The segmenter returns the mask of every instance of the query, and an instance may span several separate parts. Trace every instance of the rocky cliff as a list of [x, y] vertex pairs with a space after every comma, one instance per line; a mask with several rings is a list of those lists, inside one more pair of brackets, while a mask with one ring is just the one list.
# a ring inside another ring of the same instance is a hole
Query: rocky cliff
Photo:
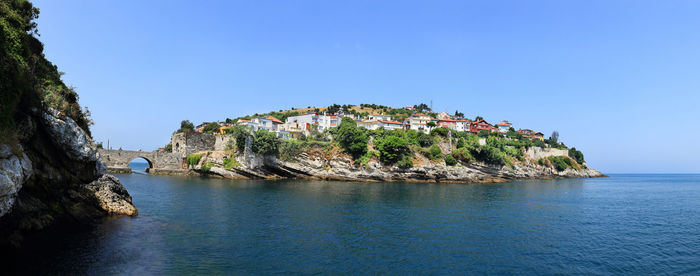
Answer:
[[70, 118], [53, 109], [46, 111], [35, 109], [16, 112], [18, 144], [0, 144], [0, 247], [21, 245], [23, 235], [55, 225], [91, 224], [108, 215], [137, 215], [137, 210], [132, 203], [130, 195], [114, 176], [105, 174], [106, 168], [93, 142], [86, 132]]
[[[503, 166], [486, 164], [482, 162], [460, 163], [454, 166], [447, 166], [444, 161], [432, 161], [416, 153], [413, 157], [417, 164], [411, 168], [404, 169], [394, 165], [386, 165], [376, 160], [371, 160], [364, 165], [354, 161], [348, 156], [344, 154], [322, 154], [318, 152], [303, 152], [291, 161], [283, 161], [271, 156], [264, 157], [256, 155], [247, 150], [245, 154], [237, 156], [229, 151], [214, 151], [202, 152], [202, 157], [197, 165], [193, 167], [194, 171], [203, 175], [236, 179], [273, 179], [286, 178], [361, 181], [373, 181], [432, 182], [461, 182], [465, 183], [506, 182], [519, 179], [578, 178], [604, 177], [603, 173], [586, 167], [577, 169], [569, 168], [560, 171], [551, 166], [539, 165], [536, 160], [545, 156], [553, 156], [566, 155], [566, 151], [536, 148], [530, 151], [536, 156], [526, 156], [523, 161], [516, 162], [511, 166]], [[230, 166], [231, 162], [225, 162], [229, 158], [235, 158], [237, 166]]]

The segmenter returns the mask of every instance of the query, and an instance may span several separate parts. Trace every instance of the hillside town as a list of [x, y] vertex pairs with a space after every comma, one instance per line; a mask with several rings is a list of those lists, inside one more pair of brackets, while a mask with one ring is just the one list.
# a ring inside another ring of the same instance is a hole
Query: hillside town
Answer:
[[[387, 114], [371, 114], [364, 116], [355, 115], [340, 108], [338, 111], [332, 113], [326, 112], [309, 112], [299, 115], [288, 116], [284, 122], [273, 116], [261, 116], [248, 119], [239, 119], [234, 122], [217, 122], [218, 130], [212, 132], [217, 135], [224, 134], [236, 125], [246, 126], [255, 131], [262, 129], [275, 133], [281, 139], [299, 138], [303, 135], [306, 136], [315, 131], [321, 132], [337, 126], [344, 117], [348, 117], [354, 120], [358, 127], [374, 130], [382, 128], [388, 130], [402, 129], [419, 131], [428, 134], [432, 129], [444, 127], [459, 132], [469, 132], [477, 134], [484, 132], [491, 133], [499, 133], [504, 135], [510, 131], [514, 131], [526, 138], [537, 140], [544, 140], [544, 134], [527, 128], [515, 130], [514, 125], [506, 119], [496, 124], [490, 124], [479, 116], [473, 120], [450, 114], [446, 112], [428, 114], [421, 112], [414, 112], [406, 118], [400, 121]], [[195, 127], [195, 132], [205, 133], [205, 128], [214, 122], [203, 122]], [[402, 109], [413, 110], [410, 106]]]

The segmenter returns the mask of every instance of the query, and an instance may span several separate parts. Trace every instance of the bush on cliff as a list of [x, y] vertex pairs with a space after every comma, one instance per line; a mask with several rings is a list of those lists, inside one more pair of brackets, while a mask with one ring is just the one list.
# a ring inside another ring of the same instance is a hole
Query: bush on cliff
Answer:
[[230, 170], [237, 167], [241, 166], [241, 164], [232, 156], [231, 156], [227, 158], [226, 157], [223, 159], [224, 169]]
[[389, 136], [382, 139], [375, 139], [375, 145], [379, 152], [380, 156], [380, 160], [384, 163], [389, 164], [393, 164], [400, 160], [404, 156], [410, 153], [409, 143], [405, 138], [396, 136]]
[[357, 159], [367, 152], [368, 137], [364, 129], [357, 127], [355, 121], [348, 117], [344, 117], [336, 130], [335, 128], [335, 139], [344, 151], [353, 157], [353, 159]]
[[193, 168], [198, 164], [202, 157], [202, 154], [190, 154], [186, 156], [186, 161], [188, 168]]
[[252, 146], [252, 151], [257, 154], [268, 156], [278, 156], [279, 150], [278, 150], [280, 142], [275, 133], [262, 129], [261, 129], [257, 131], [256, 130], [254, 140]]
[[569, 157], [573, 158], [578, 164], [582, 164], [585, 162], [583, 153], [575, 148], [576, 147], [572, 147], [569, 151]]
[[445, 157], [445, 161], [446, 165], [451, 166], [453, 166], [457, 164], [457, 162], [455, 158], [451, 155], [446, 155]]
[[463, 148], [458, 148], [454, 150], [453, 149], [452, 155], [455, 159], [461, 162], [466, 163], [470, 163], [474, 161], [475, 160], [470, 151], [470, 149], [462, 147]]
[[242, 125], [238, 125], [226, 131], [231, 134], [232, 138], [227, 145], [226, 150], [234, 150], [234, 141], [235, 143], [235, 147], [242, 153], [245, 149], [245, 143], [246, 139], [250, 134], [250, 129], [247, 127]]
[[396, 164], [399, 168], [406, 169], [413, 167], [413, 163], [411, 157], [410, 158], [407, 154], [406, 156], [403, 156]]
[[301, 152], [305, 145], [305, 142], [296, 140], [283, 140], [280, 144], [279, 151], [279, 155], [281, 160], [286, 161], [292, 161], [296, 160], [296, 158]]
[[472, 154], [476, 160], [489, 164], [500, 165], [502, 166], [507, 165], [511, 165], [512, 167], [512, 162], [508, 158], [506, 154], [501, 151], [497, 148], [492, 147], [488, 145], [484, 145], [486, 146], [481, 146], [477, 147], [472, 150]]
[[435, 160], [442, 158], [442, 151], [438, 145], [435, 145], [431, 146], [429, 151], [431, 160], [432, 159]]

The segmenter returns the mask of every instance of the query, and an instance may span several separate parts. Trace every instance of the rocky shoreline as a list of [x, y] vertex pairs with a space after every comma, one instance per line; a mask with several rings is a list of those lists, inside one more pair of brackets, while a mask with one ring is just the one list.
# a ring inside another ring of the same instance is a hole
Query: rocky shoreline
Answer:
[[[292, 162], [280, 160], [274, 157], [240, 156], [236, 158], [242, 165], [238, 167], [228, 169], [224, 168], [224, 160], [227, 152], [219, 151], [202, 152], [202, 158], [198, 164], [188, 171], [183, 171], [180, 175], [184, 174], [233, 179], [297, 179], [376, 182], [421, 182], [444, 183], [502, 183], [524, 179], [584, 178], [605, 177], [601, 172], [588, 168], [578, 170], [570, 168], [559, 172], [554, 168], [536, 164], [533, 159], [527, 159], [512, 166], [498, 166], [481, 163], [459, 164], [455, 166], [448, 166], [443, 162], [431, 162], [423, 160], [424, 164], [412, 168], [404, 169], [394, 166], [387, 166], [372, 160], [365, 165], [355, 164], [350, 157], [342, 155], [333, 157], [329, 160], [319, 156], [313, 156], [303, 153]], [[202, 169], [207, 162], [211, 168]]]

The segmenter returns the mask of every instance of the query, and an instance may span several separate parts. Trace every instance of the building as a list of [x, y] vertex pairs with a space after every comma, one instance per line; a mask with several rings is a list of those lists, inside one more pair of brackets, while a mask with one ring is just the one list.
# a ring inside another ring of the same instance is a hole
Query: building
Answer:
[[278, 128], [283, 122], [276, 118], [272, 116], [267, 116], [265, 117], [257, 117], [252, 119], [248, 125], [250, 127], [255, 131], [262, 129], [264, 129], [268, 131], [275, 132], [279, 129]]
[[452, 129], [452, 130], [456, 130], [457, 126], [457, 121], [452, 119], [446, 118], [441, 118], [443, 119], [438, 119], [437, 124], [438, 127], [444, 127]]
[[468, 131], [470, 130], [470, 126], [471, 120], [467, 119], [456, 119], [455, 122], [455, 130], [458, 131]]
[[377, 123], [377, 128], [383, 128], [387, 130], [391, 130], [402, 129], [404, 128], [404, 124], [400, 122], [387, 120], [378, 120]]
[[288, 117], [285, 124], [288, 128], [301, 129], [308, 131], [316, 130], [323, 131], [336, 126], [339, 124], [339, 117], [335, 115], [326, 115], [314, 113], [308, 113], [302, 115], [292, 116]]
[[376, 120], [366, 120], [358, 122], [357, 121], [357, 126], [372, 130], [374, 130], [378, 129], [378, 121]]
[[496, 129], [484, 120], [480, 120], [476, 121], [470, 123], [470, 126], [469, 131], [475, 133], [479, 133], [483, 130], [490, 131], [488, 132], [493, 132], [497, 131]]
[[371, 114], [373, 115], [369, 115], [368, 118], [370, 120], [378, 120], [391, 121], [391, 119], [392, 119], [390, 115], [385, 115], [375, 114]]
[[509, 122], [505, 120], [497, 124], [498, 131], [505, 134], [506, 133], [512, 128], [512, 124]]
[[407, 129], [411, 129], [421, 131], [427, 133], [429, 133], [432, 128], [427, 125], [428, 123], [432, 121], [436, 122], [436, 120], [435, 120], [428, 115], [420, 113], [415, 113], [417, 114], [413, 114], [405, 121], [407, 122], [406, 127]]

